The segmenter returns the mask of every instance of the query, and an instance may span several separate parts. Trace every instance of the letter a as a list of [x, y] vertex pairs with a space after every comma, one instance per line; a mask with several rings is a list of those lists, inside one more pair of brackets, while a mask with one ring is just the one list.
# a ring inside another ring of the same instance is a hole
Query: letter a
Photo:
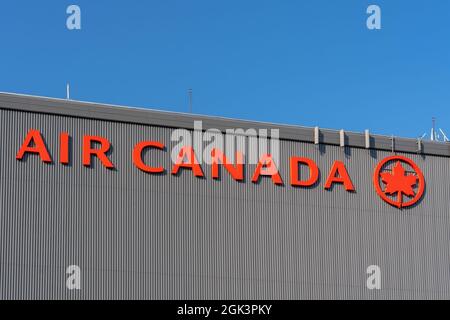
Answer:
[[380, 267], [376, 265], [370, 265], [367, 269], [366, 273], [370, 275], [367, 280], [366, 284], [368, 289], [372, 290], [373, 289], [377, 289], [377, 290], [381, 289], [381, 274]]
[[367, 27], [370, 31], [375, 29], [380, 30], [381, 28], [381, 10], [379, 6], [377, 5], [370, 5], [367, 9], [367, 14], [371, 14], [367, 19], [366, 23]]
[[66, 285], [67, 289], [72, 290], [77, 289], [78, 291], [81, 287], [80, 282], [81, 284], [81, 271], [79, 266], [75, 265], [69, 265], [66, 270], [66, 274], [67, 274], [71, 275], [67, 278], [66, 283]]
[[66, 25], [69, 30], [73, 30], [75, 29], [80, 30], [81, 28], [81, 10], [79, 6], [75, 5], [71, 5], [67, 7], [66, 13], [71, 15], [67, 18], [66, 23]]

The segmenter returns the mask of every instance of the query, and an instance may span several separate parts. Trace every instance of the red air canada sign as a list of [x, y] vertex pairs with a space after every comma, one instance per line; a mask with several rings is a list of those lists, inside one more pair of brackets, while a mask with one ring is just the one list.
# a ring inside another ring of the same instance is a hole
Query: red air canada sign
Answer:
[[[386, 202], [398, 208], [413, 206], [422, 198], [425, 188], [425, 179], [419, 167], [410, 159], [403, 156], [390, 156], [380, 161], [373, 172], [373, 183], [376, 193]], [[291, 156], [289, 160], [289, 185], [296, 187], [312, 187], [319, 181], [319, 168], [313, 160], [307, 157]], [[83, 166], [89, 167], [95, 157], [106, 168], [111, 169], [116, 167], [107, 156], [112, 144], [107, 139], [99, 136], [83, 135], [81, 157]], [[230, 161], [220, 149], [213, 148], [210, 153], [211, 160], [210, 165], [212, 179], [219, 179], [219, 171], [222, 167], [236, 181], [244, 181], [244, 166], [243, 155], [236, 151], [234, 161]], [[16, 155], [16, 160], [22, 160], [26, 154], [37, 155], [44, 163], [53, 163], [54, 161], [40, 131], [33, 129], [29, 130]], [[158, 141], [141, 141], [134, 145], [130, 156], [135, 167], [140, 170], [152, 174], [161, 174], [165, 172], [166, 168], [144, 162], [143, 153], [145, 149], [153, 149], [157, 152], [165, 152], [165, 145]], [[171, 174], [176, 176], [183, 169], [191, 171], [195, 177], [204, 177], [204, 170], [198, 160], [196, 154], [191, 146], [185, 146], [180, 149], [177, 159], [172, 163]], [[262, 154], [253, 171], [251, 181], [257, 184], [261, 177], [270, 178], [275, 185], [285, 185], [283, 178], [270, 154]], [[342, 186], [346, 191], [351, 192], [356, 190], [345, 164], [341, 161], [334, 161], [330, 168], [323, 189], [330, 190], [334, 184]], [[59, 137], [59, 163], [66, 165], [69, 164], [70, 135], [63, 131]], [[300, 177], [300, 166], [308, 168], [309, 173], [307, 177]]]

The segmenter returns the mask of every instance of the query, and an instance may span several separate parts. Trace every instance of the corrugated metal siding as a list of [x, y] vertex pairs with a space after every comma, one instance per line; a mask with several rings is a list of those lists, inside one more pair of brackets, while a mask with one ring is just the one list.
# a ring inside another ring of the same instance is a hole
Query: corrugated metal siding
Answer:
[[[426, 193], [419, 205], [409, 209], [399, 210], [383, 202], [376, 194], [371, 180], [374, 167], [390, 152], [320, 145], [283, 140], [280, 144], [282, 165], [280, 170], [286, 186], [275, 186], [269, 178], [263, 178], [258, 185], [250, 182], [253, 166], [247, 167], [245, 183], [234, 182], [225, 171], [220, 181], [212, 180], [209, 168], [203, 165], [206, 179], [194, 178], [188, 170], [175, 177], [170, 174], [171, 129], [137, 124], [103, 121], [0, 109], [1, 139], [0, 174], [0, 298], [57, 299], [325, 299], [450, 298], [450, 251], [449, 194], [450, 163], [448, 158], [408, 154], [422, 168], [427, 184]], [[108, 137], [113, 147], [110, 158], [116, 166], [115, 170], [104, 169], [96, 159], [91, 169], [81, 165], [81, 140], [83, 133]], [[289, 185], [289, 159], [291, 155], [306, 156], [315, 160], [321, 170], [320, 184], [313, 188], [294, 188]], [[164, 175], [149, 175], [135, 168], [131, 162], [132, 147], [141, 140], [156, 140], [165, 142], [168, 152], [149, 151], [146, 156], [152, 163], [163, 164], [168, 172]], [[54, 160], [54, 164], [44, 164], [33, 154], [23, 161], [16, 161], [15, 156], [29, 128], [40, 129]], [[346, 164], [356, 189], [354, 194], [337, 185], [331, 192], [322, 189], [333, 160], [343, 160]], [[58, 140], [60, 131], [68, 131], [73, 138], [73, 157], [70, 166], [58, 164]], [[73, 264], [80, 265], [82, 273], [82, 290], [66, 290], [66, 267]], [[382, 273], [382, 290], [368, 290], [366, 268], [373, 264], [380, 265]]]

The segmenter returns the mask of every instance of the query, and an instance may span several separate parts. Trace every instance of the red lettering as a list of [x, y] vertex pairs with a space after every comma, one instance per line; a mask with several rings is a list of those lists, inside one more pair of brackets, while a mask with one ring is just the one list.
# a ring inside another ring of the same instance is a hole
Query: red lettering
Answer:
[[68, 133], [64, 132], [63, 131], [60, 135], [60, 163], [63, 164], [69, 164], [69, 140], [70, 138]]
[[165, 146], [162, 143], [153, 141], [145, 141], [139, 143], [134, 147], [132, 156], [133, 162], [134, 163], [136, 167], [145, 172], [154, 173], [163, 173], [165, 168], [161, 167], [152, 167], [145, 164], [142, 159], [142, 153], [145, 148], [154, 148], [158, 149], [163, 150]]
[[354, 191], [355, 189], [350, 178], [344, 163], [340, 161], [335, 161], [330, 171], [329, 175], [325, 184], [325, 189], [330, 189], [333, 183], [342, 183], [344, 186], [345, 190], [350, 191]]
[[[317, 182], [319, 175], [319, 170], [317, 164], [312, 160], [307, 158], [299, 157], [291, 157], [290, 162], [290, 182], [292, 186], [299, 186], [306, 187], [313, 186]], [[309, 169], [309, 179], [305, 180], [301, 180], [299, 177], [299, 164], [305, 164]]]
[[[45, 144], [40, 132], [32, 128], [28, 133], [23, 143], [16, 156], [16, 160], [22, 160], [24, 155], [27, 153], [38, 154], [43, 162], [51, 164], [52, 160], [48, 151]], [[34, 146], [30, 146], [31, 142], [33, 142]]]
[[273, 182], [277, 185], [282, 185], [283, 183], [281, 176], [280, 176], [277, 168], [271, 156], [272, 155], [267, 154], [262, 156], [258, 163], [251, 181], [256, 184], [259, 180], [260, 176], [271, 176]]
[[[91, 166], [91, 156], [93, 155], [97, 157], [106, 168], [114, 168], [114, 166], [108, 158], [106, 154], [110, 148], [110, 142], [105, 138], [98, 136], [83, 136], [82, 155], [82, 162], [84, 166]], [[100, 144], [100, 149], [93, 149], [91, 145], [92, 141]]]
[[[199, 165], [197, 160], [195, 156], [195, 153], [192, 147], [188, 147], [186, 146], [181, 148], [179, 155], [176, 162], [173, 167], [172, 172], [173, 176], [177, 174], [180, 168], [184, 168], [191, 169], [196, 177], [204, 177], [203, 172], [201, 166]], [[186, 155], [188, 160], [189, 161], [185, 162], [184, 163], [184, 159]]]
[[211, 152], [212, 160], [212, 179], [219, 179], [219, 160], [223, 164], [224, 168], [228, 171], [233, 179], [241, 182], [244, 178], [243, 157], [241, 153], [237, 152], [235, 157], [236, 163], [235, 167], [232, 165], [221, 151], [217, 149], [213, 149]]

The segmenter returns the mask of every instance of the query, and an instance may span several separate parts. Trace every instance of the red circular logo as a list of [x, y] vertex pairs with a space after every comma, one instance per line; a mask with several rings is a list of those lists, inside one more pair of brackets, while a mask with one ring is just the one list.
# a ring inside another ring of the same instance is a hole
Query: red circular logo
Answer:
[[391, 156], [382, 160], [377, 166], [374, 172], [373, 181], [376, 191], [381, 198], [388, 203], [398, 208], [407, 207], [413, 205], [419, 201], [424, 193], [425, 185], [425, 180], [423, 174], [418, 166], [410, 159], [403, 156]]

